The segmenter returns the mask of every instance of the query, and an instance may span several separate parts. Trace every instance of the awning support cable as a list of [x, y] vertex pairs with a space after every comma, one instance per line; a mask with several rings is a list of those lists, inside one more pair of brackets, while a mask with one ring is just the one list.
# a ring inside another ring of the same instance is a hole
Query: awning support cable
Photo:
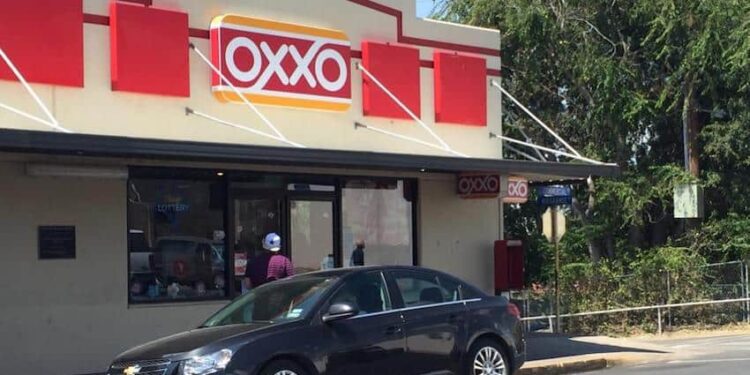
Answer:
[[16, 114], [49, 127], [55, 130], [65, 133], [73, 133], [72, 131], [62, 127], [33, 89], [12, 61], [0, 47], [0, 57], [7, 65], [19, 81], [34, 100], [39, 108], [42, 110], [49, 120], [45, 120], [36, 116], [2, 103], [0, 103], [0, 107]]
[[605, 165], [614, 166], [617, 164], [611, 163], [604, 163], [599, 161], [584, 157], [580, 156], [581, 157], [565, 152], [546, 147], [540, 146], [535, 144], [522, 141], [512, 138], [505, 136], [498, 135], [491, 133], [489, 137], [502, 139], [504, 141], [536, 149], [543, 151], [549, 152], [559, 156], [564, 156], [573, 159], [597, 165]]
[[[533, 143], [534, 143], [533, 140], [524, 130], [517, 126], [514, 126], [521, 134], [524, 138], [526, 142]], [[536, 154], [539, 158], [541, 160], [542, 160], [546, 161], [547, 159], [542, 153], [541, 151], [537, 149], [533, 149]]]
[[552, 129], [531, 112], [529, 109], [522, 104], [513, 96], [506, 90], [495, 80], [491, 80], [491, 85], [497, 89], [502, 93], [508, 97], [512, 102], [520, 108], [536, 122], [541, 126], [568, 149], [571, 152], [578, 157], [582, 157], [580, 153], [576, 150], [569, 144], [559, 135]]
[[504, 145], [504, 148], [519, 155], [524, 157], [529, 160], [539, 162], [543, 160], [541, 160], [536, 157], [533, 156], [510, 145]]
[[[408, 115], [438, 142], [443, 150], [459, 156], [468, 157], [468, 156], [455, 151], [425, 123], [417, 116], [391, 91], [367, 69], [363, 65], [360, 61], [355, 66], [374, 83], [396, 104]], [[402, 138], [402, 139], [411, 138], [411, 137]]]
[[[357, 122], [355, 122], [355, 130], [360, 128], [369, 130], [378, 133], [390, 136], [395, 138], [412, 142], [432, 148], [443, 151], [448, 151], [444, 148], [439, 145], [431, 143], [415, 138], [403, 135], [393, 132], [375, 127]], [[467, 155], [451, 150], [450, 152], [456, 156], [467, 157]]]
[[186, 107], [185, 109], [186, 115], [194, 115], [200, 117], [219, 123], [219, 124], [249, 132], [253, 134], [275, 140], [279, 142], [287, 144], [296, 147], [301, 148], [305, 148], [305, 146], [287, 139], [281, 138], [271, 134], [251, 128], [246, 126], [223, 120], [207, 114]]
[[214, 73], [218, 75], [222, 82], [225, 82], [239, 98], [242, 102], [250, 108], [264, 123], [268, 127], [275, 133], [278, 138], [287, 141], [287, 139], [278, 129], [246, 96], [242, 94], [236, 86], [230, 82], [222, 72], [193, 44], [191, 42], [188, 47], [193, 50], [211, 69]]

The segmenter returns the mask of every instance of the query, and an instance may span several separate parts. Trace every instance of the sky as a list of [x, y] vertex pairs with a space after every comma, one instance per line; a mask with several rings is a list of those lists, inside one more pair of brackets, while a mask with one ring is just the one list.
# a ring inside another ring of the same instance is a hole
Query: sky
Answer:
[[434, 5], [434, 0], [414, 0], [416, 1], [417, 11], [417, 16], [420, 17], [424, 17], [428, 16]]

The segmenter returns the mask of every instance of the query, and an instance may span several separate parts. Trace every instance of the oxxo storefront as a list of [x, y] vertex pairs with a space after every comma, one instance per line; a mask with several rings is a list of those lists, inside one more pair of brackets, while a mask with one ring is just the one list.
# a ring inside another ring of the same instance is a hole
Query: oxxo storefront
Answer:
[[502, 160], [501, 144], [487, 135], [501, 134], [500, 95], [489, 83], [500, 78], [499, 32], [416, 19], [413, 1], [379, 0], [274, 1], [238, 0], [146, 0], [111, 2], [100, 0], [0, 1], [0, 162], [0, 353], [0, 372], [19, 374], [87, 374], [101, 372], [115, 354], [135, 344], [193, 327], [240, 292], [245, 263], [259, 251], [263, 234], [273, 231], [283, 235], [283, 252], [292, 258], [296, 272], [350, 266], [355, 240], [366, 242], [365, 264], [417, 264], [447, 271], [491, 291], [493, 287], [492, 243], [502, 236], [498, 190], [507, 190], [507, 175], [539, 180], [614, 174], [611, 167], [526, 162]]

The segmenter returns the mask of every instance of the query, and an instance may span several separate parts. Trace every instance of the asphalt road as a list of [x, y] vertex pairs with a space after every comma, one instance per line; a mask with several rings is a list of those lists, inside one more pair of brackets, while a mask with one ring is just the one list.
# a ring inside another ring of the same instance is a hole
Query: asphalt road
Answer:
[[750, 373], [750, 334], [741, 336], [727, 336], [708, 338], [678, 339], [670, 340], [661, 340], [657, 343], [678, 352], [680, 351], [691, 352], [690, 356], [677, 360], [671, 360], [664, 362], [617, 368], [595, 372], [591, 374], [610, 375], [651, 374], [666, 375], [676, 374], [683, 375], [692, 375], [719, 374], [723, 375], [746, 374]]

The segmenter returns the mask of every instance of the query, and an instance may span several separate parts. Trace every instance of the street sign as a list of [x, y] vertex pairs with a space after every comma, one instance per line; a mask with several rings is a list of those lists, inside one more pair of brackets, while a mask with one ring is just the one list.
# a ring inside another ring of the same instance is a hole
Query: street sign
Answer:
[[551, 186], [542, 186], [537, 189], [538, 195], [538, 204], [545, 206], [553, 206], [568, 205], [572, 204], [572, 188], [569, 186], [553, 185]]
[[674, 187], [674, 217], [677, 218], [689, 219], [702, 218], [704, 215], [704, 197], [702, 187], [696, 184], [681, 184]]
[[542, 216], [543, 233], [550, 243], [559, 243], [566, 232], [566, 218], [564, 214], [556, 210], [554, 207], [548, 208]]

